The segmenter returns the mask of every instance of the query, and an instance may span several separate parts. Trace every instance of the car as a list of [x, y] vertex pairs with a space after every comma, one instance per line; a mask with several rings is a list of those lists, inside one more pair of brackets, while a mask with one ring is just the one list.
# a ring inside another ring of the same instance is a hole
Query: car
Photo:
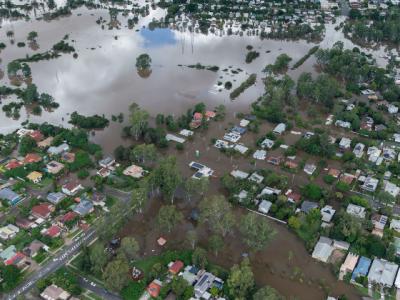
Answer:
[[88, 279], [87, 278], [83, 278], [84, 283], [85, 282], [88, 282]]
[[97, 285], [93, 282], [91, 282], [90, 285], [94, 287]]
[[59, 261], [58, 260], [58, 258], [53, 258], [53, 262]]

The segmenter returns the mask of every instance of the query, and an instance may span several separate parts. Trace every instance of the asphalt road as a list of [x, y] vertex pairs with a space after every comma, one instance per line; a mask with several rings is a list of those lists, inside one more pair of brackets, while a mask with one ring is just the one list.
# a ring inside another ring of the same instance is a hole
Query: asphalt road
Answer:
[[113, 294], [115, 293], [110, 292], [101, 286], [85, 278], [80, 276], [78, 279], [79, 282], [81, 287], [88, 290], [92, 292], [103, 299], [112, 300], [121, 300], [122, 298], [118, 297], [120, 296]]
[[[64, 249], [32, 275], [25, 279], [23, 283], [7, 295], [4, 295], [2, 299], [13, 300], [18, 296], [26, 293], [33, 288], [37, 281], [46, 277], [57, 270], [68, 262], [74, 255], [80, 251], [82, 244], [88, 244], [96, 238], [95, 229], [91, 228], [80, 237], [80, 238]], [[131, 193], [118, 190], [107, 187], [105, 189], [105, 194], [117, 198], [125, 202], [129, 201], [131, 197]], [[98, 295], [107, 299], [122, 299], [100, 287], [95, 287], [89, 284], [92, 289], [87, 288], [95, 293], [100, 292]], [[86, 282], [82, 279], [84, 283]]]
[[12, 292], [2, 298], [4, 299], [11, 300], [16, 299], [17, 296], [22, 295], [26, 293], [35, 286], [36, 282], [41, 279], [46, 277], [61, 267], [77, 253], [80, 249], [83, 244], [88, 244], [96, 238], [95, 229], [91, 228], [86, 232], [77, 240], [67, 247], [66, 247], [46, 264], [42, 266], [42, 268], [31, 275], [19, 286]]

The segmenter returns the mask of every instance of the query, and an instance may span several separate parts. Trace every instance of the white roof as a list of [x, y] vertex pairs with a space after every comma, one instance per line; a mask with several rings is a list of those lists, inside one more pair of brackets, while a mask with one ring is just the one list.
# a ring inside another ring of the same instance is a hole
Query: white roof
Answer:
[[365, 218], [366, 212], [365, 213], [365, 208], [361, 206], [355, 205], [350, 203], [347, 208], [346, 211], [348, 214], [361, 218]]
[[236, 178], [242, 179], [246, 179], [249, 175], [248, 173], [238, 170], [234, 170], [232, 171], [231, 171], [230, 175]]
[[398, 265], [394, 263], [386, 261], [386, 260], [375, 258], [377, 259], [374, 259], [369, 272], [368, 276], [368, 280], [369, 282], [378, 283], [387, 287], [391, 287], [392, 286], [395, 279], [398, 268]]
[[262, 200], [260, 204], [259, 205], [258, 210], [262, 213], [267, 214], [269, 211], [272, 205], [272, 202], [266, 200]]

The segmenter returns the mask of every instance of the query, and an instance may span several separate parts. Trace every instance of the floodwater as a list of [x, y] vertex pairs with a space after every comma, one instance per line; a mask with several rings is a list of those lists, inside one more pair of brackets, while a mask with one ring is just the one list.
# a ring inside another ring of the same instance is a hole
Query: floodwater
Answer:
[[[261, 40], [255, 36], [220, 36], [211, 34], [207, 35], [164, 29], [151, 30], [144, 28], [152, 19], [162, 18], [165, 13], [158, 9], [151, 10], [148, 16], [140, 19], [139, 24], [133, 29], [127, 29], [127, 18], [119, 15], [120, 29], [109, 30], [107, 24], [110, 18], [107, 9], [91, 10], [82, 8], [74, 11], [71, 16], [48, 22], [42, 20], [3, 22], [0, 35], [7, 44], [7, 48], [0, 53], [0, 70], [6, 71], [7, 64], [14, 59], [46, 51], [68, 34], [70, 43], [77, 49], [78, 58], [73, 58], [71, 54], [64, 54], [56, 59], [31, 63], [33, 82], [38, 86], [39, 92], [46, 92], [54, 96], [60, 107], [54, 112], [43, 112], [41, 116], [34, 116], [22, 108], [20, 120], [7, 119], [4, 113], [0, 111], [0, 128], [2, 133], [19, 127], [21, 122], [27, 119], [35, 122], [45, 120], [52, 123], [68, 126], [69, 114], [75, 111], [86, 115], [103, 114], [107, 117], [128, 111], [129, 104], [136, 102], [153, 116], [159, 113], [179, 115], [198, 102], [204, 102], [211, 108], [221, 104], [226, 105], [228, 113], [241, 112], [263, 93], [262, 70], [268, 63], [273, 63], [279, 54], [286, 53], [293, 57], [292, 64], [303, 56], [314, 44], [301, 41], [281, 41]], [[224, 90], [223, 83], [231, 80], [234, 89], [251, 73], [259, 74], [257, 83], [246, 91], [234, 101], [229, 100], [229, 91]], [[142, 53], [148, 53], [152, 59], [152, 71], [149, 77], [143, 78], [138, 75], [135, 66], [136, 57]], [[334, 25], [328, 25], [326, 37], [320, 44], [324, 47], [330, 47], [335, 41], [344, 39], [343, 34], [334, 30]], [[27, 46], [20, 48], [16, 46], [17, 42], [25, 41], [29, 31], [38, 31], [38, 50], [34, 51]], [[251, 45], [260, 53], [260, 57], [249, 64], [245, 64], [246, 46]], [[298, 70], [288, 72], [295, 79], [303, 71], [313, 72], [314, 59], [310, 58]], [[217, 72], [192, 69], [181, 65], [197, 64], [216, 65], [221, 69]], [[106, 129], [100, 137], [100, 143], [108, 136], [115, 143], [121, 142], [114, 130]], [[13, 30], [15, 43], [11, 45], [6, 35], [8, 30]], [[107, 21], [103, 29], [96, 21], [100, 17]], [[5, 75], [0, 84], [9, 84], [9, 79]], [[345, 46], [350, 48], [355, 46], [346, 39]], [[378, 58], [382, 51], [373, 51]], [[7, 104], [12, 98], [2, 100]], [[231, 73], [239, 68], [244, 71]]]
[[[227, 120], [232, 120], [235, 113], [248, 111], [250, 103], [262, 95], [264, 88], [261, 81], [263, 67], [274, 62], [279, 54], [286, 53], [293, 58], [293, 64], [316, 44], [303, 42], [262, 40], [253, 36], [223, 36], [195, 34], [167, 29], [150, 30], [143, 28], [151, 19], [163, 17], [163, 11], [151, 10], [150, 15], [140, 20], [139, 24], [132, 31], [126, 27], [127, 19], [119, 14], [122, 29], [103, 29], [95, 21], [100, 17], [109, 21], [108, 11], [82, 8], [73, 12], [71, 16], [48, 22], [35, 20], [30, 22], [22, 21], [4, 22], [0, 30], [1, 40], [7, 43], [7, 48], [0, 52], [0, 69], [4, 71], [8, 63], [17, 58], [48, 50], [68, 33], [70, 42], [77, 50], [78, 58], [73, 58], [71, 54], [63, 54], [59, 59], [30, 63], [34, 82], [40, 91], [50, 93], [61, 106], [54, 112], [43, 112], [41, 117], [29, 115], [26, 110], [21, 110], [21, 118], [17, 120], [9, 119], [0, 111], [0, 132], [6, 132], [17, 128], [27, 119], [36, 122], [47, 121], [51, 123], [68, 126], [69, 114], [75, 111], [85, 115], [102, 114], [110, 118], [114, 114], [125, 113], [125, 123], [121, 124], [112, 122], [109, 128], [94, 133], [93, 140], [99, 143], [110, 153], [118, 145], [125, 142], [120, 137], [121, 127], [127, 123], [127, 112], [131, 103], [136, 102], [153, 116], [160, 113], [178, 116], [199, 102], [205, 102], [210, 109], [222, 103], [227, 107]], [[328, 288], [334, 295], [345, 294], [351, 299], [358, 298], [353, 288], [336, 281], [328, 267], [312, 260], [301, 242], [282, 225], [273, 224], [278, 232], [277, 237], [265, 253], [256, 257], [253, 263], [258, 285], [270, 284], [284, 295], [301, 299], [323, 299]], [[195, 137], [201, 141], [190, 144], [178, 162], [184, 174], [190, 176], [187, 164], [194, 156], [195, 150], [201, 150], [206, 164], [215, 169], [219, 175], [238, 166], [247, 171], [252, 168], [247, 159], [231, 159], [212, 149], [208, 143], [216, 132], [210, 131], [208, 135]], [[145, 226], [160, 206], [154, 202], [152, 212], [142, 220], [137, 220], [125, 228], [123, 234], [134, 234], [149, 252], [155, 245], [156, 230]], [[229, 98], [230, 92], [218, 87], [218, 82], [232, 81], [234, 89], [252, 72], [258, 75], [257, 83], [232, 102]], [[243, 247], [237, 239], [231, 237], [226, 240], [226, 248], [217, 259], [227, 268], [239, 260]], [[136, 57], [142, 53], [148, 53], [152, 59], [152, 71], [149, 77], [143, 78], [138, 75], [135, 66]], [[344, 38], [342, 33], [334, 31], [334, 25], [328, 25], [325, 38], [321, 43], [321, 47], [329, 47], [339, 40], [344, 41], [345, 47], [352, 48], [353, 44]], [[36, 52], [28, 47], [17, 48], [17, 42], [26, 40], [27, 34], [33, 30], [39, 32], [38, 43], [40, 48]], [[288, 73], [295, 78], [302, 72], [313, 72], [314, 59], [310, 58], [298, 69]], [[249, 64], [245, 63], [246, 45], [252, 45], [261, 56]], [[191, 69], [181, 65], [197, 64], [216, 65], [220, 68], [218, 72]], [[186, 221], [174, 236], [179, 237], [175, 243], [181, 243], [190, 223]], [[375, 55], [380, 65], [385, 63], [380, 57], [384, 49], [366, 51]], [[9, 29], [14, 31], [15, 44], [11, 46], [6, 34]], [[301, 269], [304, 281], [292, 277], [296, 269]], [[220, 133], [229, 125], [214, 124]], [[5, 75], [0, 83], [9, 85], [9, 79]], [[289, 262], [287, 258], [289, 251], [294, 253], [293, 259]], [[219, 185], [215, 183], [210, 190], [215, 193]], [[13, 97], [1, 100], [7, 104]], [[306, 177], [299, 175], [300, 182]], [[244, 71], [232, 73], [239, 68]], [[226, 170], [217, 170], [223, 165]], [[320, 285], [326, 286], [325, 291]]]

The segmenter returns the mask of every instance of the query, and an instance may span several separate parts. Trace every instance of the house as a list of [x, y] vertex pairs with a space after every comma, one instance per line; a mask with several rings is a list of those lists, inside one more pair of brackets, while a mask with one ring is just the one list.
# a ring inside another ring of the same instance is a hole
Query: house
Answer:
[[372, 177], [367, 177], [365, 181], [364, 180], [364, 184], [360, 186], [362, 189], [370, 192], [375, 192], [376, 189], [378, 185], [379, 181], [379, 180]]
[[30, 153], [26, 155], [24, 159], [24, 164], [38, 163], [39, 162], [42, 160], [41, 156], [35, 153]]
[[[232, 148], [242, 154], [244, 154], [250, 149], [242, 144], [237, 144]], [[264, 150], [259, 150], [262, 151]], [[265, 160], [265, 157], [264, 158]]]
[[214, 146], [218, 149], [228, 149], [230, 147], [228, 142], [223, 140], [218, 139], [217, 141], [216, 139]]
[[46, 164], [46, 169], [48, 173], [55, 175], [61, 172], [64, 168], [64, 164], [61, 163], [53, 160]]
[[223, 139], [229, 142], [236, 143], [240, 140], [241, 136], [240, 134], [232, 132], [227, 132], [229, 133], [225, 133]]
[[68, 183], [67, 183], [62, 186], [62, 192], [67, 195], [69, 196], [73, 196], [77, 194], [80, 190], [83, 190], [82, 184], [72, 181]]
[[46, 148], [51, 146], [51, 142], [52, 143], [54, 138], [50, 136], [50, 137], [47, 138], [37, 143], [37, 146], [42, 149]]
[[67, 197], [64, 193], [58, 192], [53, 192], [48, 194], [46, 199], [51, 203], [55, 205], [56, 205], [66, 198]]
[[61, 155], [61, 154], [70, 150], [69, 145], [65, 143], [60, 144], [62, 145], [57, 146], [53, 146], [48, 148], [47, 153], [50, 155], [56, 156], [57, 155]]
[[27, 230], [34, 226], [34, 222], [31, 220], [23, 218], [17, 217], [16, 219], [16, 223], [14, 224], [20, 228]]
[[180, 273], [180, 272], [183, 268], [184, 267], [184, 263], [182, 261], [178, 260], [174, 262], [172, 262], [168, 265], [169, 269], [169, 271], [172, 275], [176, 275]]
[[234, 133], [239, 133], [237, 134], [244, 135], [246, 133], [247, 129], [239, 126], [234, 126], [230, 131]]
[[378, 284], [382, 286], [390, 288], [393, 284], [398, 270], [398, 265], [394, 263], [387, 261], [383, 259], [375, 258], [370, 268], [368, 275], [368, 282], [372, 284]]
[[264, 150], [256, 150], [253, 155], [253, 158], [256, 159], [261, 160], [265, 160], [266, 158], [267, 152]]
[[246, 190], [241, 190], [238, 195], [237, 193], [235, 196], [238, 200], [240, 204], [241, 203], [245, 200], [246, 200], [248, 196], [248, 192]]
[[341, 266], [340, 268], [339, 275], [339, 280], [343, 280], [345, 275], [350, 273], [351, 274], [355, 268], [359, 258], [359, 255], [355, 254], [349, 252], [345, 260]]
[[135, 165], [131, 165], [123, 171], [123, 173], [124, 175], [132, 177], [138, 179], [142, 177], [143, 177], [144, 171], [142, 167]]
[[364, 219], [366, 215], [366, 211], [364, 207], [353, 204], [350, 203], [345, 211], [349, 214], [355, 217], [359, 218]]
[[187, 137], [193, 136], [194, 134], [194, 132], [190, 130], [186, 129], [182, 129], [179, 133], [181, 135]]
[[397, 155], [395, 150], [391, 148], [386, 147], [382, 149], [384, 150], [383, 151], [382, 155], [385, 160], [392, 161], [396, 158]]
[[339, 144], [339, 148], [342, 150], [346, 150], [350, 148], [351, 146], [351, 139], [347, 138], [348, 137], [344, 137], [340, 140]]
[[372, 215], [371, 219], [373, 226], [374, 224], [374, 230], [373, 228], [372, 234], [376, 235], [380, 237], [383, 237], [383, 233], [384, 227], [385, 227], [388, 220], [388, 218], [387, 216], [375, 213], [375, 214]]
[[249, 176], [248, 180], [258, 183], [257, 184], [263, 183], [262, 182], [264, 178], [264, 177], [260, 175], [255, 172], [253, 173], [252, 173], [250, 177]]
[[150, 283], [146, 289], [150, 296], [154, 298], [157, 298], [159, 296], [162, 286], [162, 282], [156, 279]]
[[19, 228], [12, 224], [9, 224], [1, 228], [0, 229], [0, 238], [4, 240], [8, 240], [14, 238], [19, 231]]
[[196, 283], [194, 287], [195, 298], [200, 299], [202, 298], [204, 294], [206, 294], [209, 289], [213, 286], [214, 280], [216, 280], [216, 276], [208, 272], [204, 272]]
[[115, 163], [115, 159], [113, 157], [109, 156], [108, 156], [104, 158], [98, 162], [101, 167], [104, 168], [112, 168]]
[[4, 188], [0, 190], [0, 199], [3, 199], [7, 201], [11, 205], [15, 205], [23, 198], [9, 188]]
[[400, 220], [392, 219], [390, 225], [390, 229], [392, 229], [396, 231], [396, 232], [400, 232]]
[[383, 187], [385, 192], [389, 193], [391, 195], [396, 198], [399, 194], [400, 192], [400, 188], [396, 185], [386, 180], [384, 180], [383, 183]]
[[298, 164], [295, 162], [291, 160], [286, 160], [285, 163], [285, 167], [289, 168], [290, 169], [294, 169], [298, 168]]
[[37, 143], [43, 140], [44, 138], [43, 134], [38, 130], [34, 130], [27, 134], [31, 137], [31, 138], [35, 140], [36, 144]]
[[26, 260], [26, 256], [21, 252], [16, 252], [12, 257], [4, 262], [5, 265], [13, 265], [19, 268], [21, 268], [23, 267]]
[[75, 160], [75, 155], [76, 157], [75, 153], [71, 152], [65, 152], [61, 154], [61, 160], [68, 163], [73, 163]]
[[195, 266], [186, 266], [183, 272], [182, 273], [182, 277], [187, 281], [189, 285], [193, 285], [197, 280], [197, 275], [199, 271]]
[[23, 163], [15, 159], [13, 159], [9, 161], [5, 166], [6, 169], [10, 170], [21, 167], [22, 165], [23, 167]]
[[362, 157], [364, 153], [364, 151], [365, 145], [361, 143], [357, 143], [354, 148], [353, 151], [353, 152], [357, 159], [358, 158], [362, 158]]
[[328, 172], [328, 176], [329, 175], [335, 178], [339, 178], [341, 172], [340, 171], [340, 170], [332, 168], [330, 168]]
[[322, 221], [326, 223], [330, 223], [336, 211], [332, 206], [328, 205], [325, 205], [321, 210]]
[[382, 152], [380, 149], [374, 146], [367, 148], [367, 153], [369, 161], [373, 162], [375, 163], [378, 159], [380, 156]]
[[344, 128], [349, 129], [351, 128], [351, 123], [346, 121], [341, 120], [337, 120], [335, 123], [335, 126]]
[[27, 179], [36, 184], [37, 184], [42, 180], [43, 174], [39, 172], [35, 171], [32, 172], [27, 175]]
[[230, 175], [235, 178], [238, 179], [246, 179], [249, 175], [248, 173], [238, 170], [234, 170], [232, 171], [231, 171]]
[[171, 141], [182, 144], [186, 141], [184, 138], [176, 136], [177, 135], [171, 134], [166, 134], [165, 138], [166, 138], [167, 141]]
[[357, 278], [367, 276], [371, 263], [371, 259], [367, 258], [368, 257], [361, 256], [359, 259], [357, 264], [353, 272], [351, 281], [356, 281]]
[[61, 231], [60, 227], [56, 225], [52, 225], [50, 228], [43, 230], [43, 234], [49, 236], [49, 237], [54, 238], [59, 237], [61, 233]]
[[285, 193], [285, 194], [287, 198], [288, 201], [294, 203], [299, 203], [301, 199], [301, 194], [295, 192], [290, 189]]
[[49, 286], [40, 294], [41, 298], [45, 299], [46, 300], [66, 300], [70, 298], [70, 294], [66, 291], [54, 284], [53, 284]]
[[35, 257], [38, 253], [38, 252], [46, 245], [41, 242], [37, 240], [34, 240], [27, 246], [23, 249], [23, 253], [28, 257], [32, 257], [31, 258]]
[[353, 175], [348, 173], [345, 173], [340, 176], [340, 181], [345, 183], [349, 185], [350, 185], [354, 182], [352, 181], [357, 177]]
[[273, 146], [275, 142], [272, 140], [267, 138], [263, 140], [260, 146], [264, 149], [265, 148], [271, 149]]
[[250, 123], [250, 121], [246, 119], [241, 119], [239, 123], [239, 126], [243, 127], [247, 127]]
[[32, 215], [37, 218], [47, 219], [55, 209], [55, 208], [52, 204], [46, 203], [41, 203], [41, 204], [33, 206], [31, 210]]
[[264, 214], [268, 214], [269, 211], [272, 205], [272, 202], [266, 200], [262, 200], [259, 205], [258, 207], [258, 211]]
[[305, 168], [303, 169], [305, 173], [311, 176], [315, 171], [317, 169], [316, 165], [312, 164], [307, 164], [303, 167]]
[[13, 245], [11, 245], [5, 249], [4, 250], [0, 252], [0, 259], [4, 262], [12, 258], [16, 253], [16, 247]]
[[93, 212], [94, 208], [93, 204], [91, 201], [87, 200], [81, 200], [81, 202], [72, 210], [76, 213], [81, 216], [84, 216], [92, 212]]
[[78, 214], [77, 213], [73, 211], [70, 211], [68, 212], [62, 216], [57, 217], [57, 224], [61, 227], [66, 227], [64, 226], [68, 224], [67, 223], [72, 221], [76, 219], [78, 216]]
[[333, 240], [326, 237], [321, 236], [314, 249], [312, 255], [313, 258], [326, 263], [328, 261], [334, 250], [334, 248], [332, 245]]
[[269, 187], [265, 187], [258, 196], [259, 197], [261, 197], [265, 195], [277, 195], [277, 196], [281, 194], [281, 190], [275, 188]]
[[397, 133], [393, 134], [393, 139], [396, 143], [400, 143], [400, 133]]
[[284, 133], [286, 129], [286, 125], [283, 123], [278, 124], [273, 130], [273, 133], [279, 135], [283, 134]]
[[273, 165], [277, 166], [281, 164], [282, 160], [282, 158], [280, 157], [270, 156], [267, 158], [267, 162]]
[[302, 205], [301, 203], [301, 209], [300, 207], [301, 212], [308, 214], [311, 210], [316, 209], [319, 207], [318, 203], [309, 201], [303, 201]]

